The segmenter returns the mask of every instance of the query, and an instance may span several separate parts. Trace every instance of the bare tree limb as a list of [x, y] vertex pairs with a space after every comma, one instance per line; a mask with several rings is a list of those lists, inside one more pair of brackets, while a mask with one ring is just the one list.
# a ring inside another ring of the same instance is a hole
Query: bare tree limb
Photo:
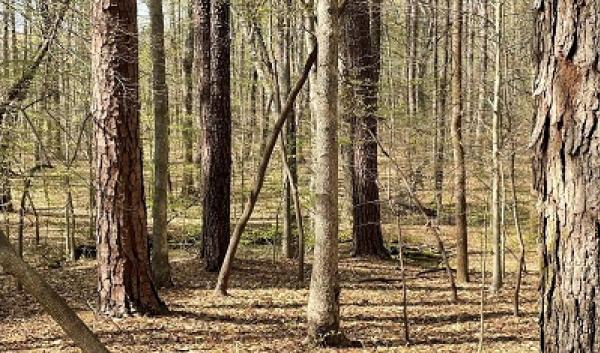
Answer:
[[63, 0], [64, 4], [61, 8], [56, 18], [49, 34], [42, 44], [40, 44], [38, 51], [32, 62], [22, 75], [9, 89], [6, 98], [0, 102], [0, 126], [3, 124], [5, 117], [9, 110], [19, 103], [24, 100], [28, 92], [32, 82], [36, 75], [40, 66], [47, 55], [51, 46], [57, 37], [58, 31], [68, 8], [69, 0]]

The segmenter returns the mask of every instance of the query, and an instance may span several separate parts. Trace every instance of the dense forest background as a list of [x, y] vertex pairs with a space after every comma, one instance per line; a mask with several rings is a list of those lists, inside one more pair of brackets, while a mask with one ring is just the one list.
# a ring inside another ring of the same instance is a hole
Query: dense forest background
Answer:
[[[411, 203], [397, 169], [398, 165], [427, 205], [435, 210], [435, 138], [439, 137], [444, 171], [442, 217], [448, 224], [453, 211], [453, 172], [448, 95], [451, 64], [448, 53], [450, 30], [447, 21], [449, 5], [440, 0], [438, 4], [415, 3], [414, 15], [410, 2], [385, 2], [383, 6], [382, 65], [380, 84], [379, 139], [391, 158], [379, 152], [379, 183], [385, 225], [395, 225], [395, 217], [387, 205], [396, 198], [406, 205]], [[89, 224], [91, 188], [90, 159], [94, 143], [90, 133], [91, 88], [89, 52], [90, 39], [89, 4], [77, 1], [67, 13], [57, 39], [34, 82], [19, 114], [10, 121], [8, 151], [13, 207], [17, 208], [24, 182], [31, 169], [46, 163], [53, 168], [41, 168], [32, 179], [30, 190], [35, 206], [43, 213], [62, 213], [71, 196], [76, 218], [74, 233], [79, 243], [90, 238]], [[269, 98], [257, 76], [257, 49], [251, 26], [261, 26], [263, 44], [271, 56], [276, 55], [277, 19], [285, 14], [291, 20], [289, 52], [291, 78], [297, 77], [308, 54], [304, 47], [303, 9], [298, 2], [280, 10], [268, 2], [232, 3], [232, 63], [233, 171], [231, 213], [234, 222], [239, 216], [260, 157], [260, 151], [273, 120], [269, 110]], [[522, 203], [521, 216], [529, 240], [535, 241], [535, 217], [528, 216], [533, 206], [530, 182], [530, 165], [527, 150], [534, 112], [532, 102], [531, 12], [527, 3], [507, 0], [502, 17], [500, 52], [500, 152], [507, 233], [513, 232], [510, 176], [514, 159], [517, 200]], [[497, 37], [493, 4], [484, 2], [466, 2], [464, 11], [464, 143], [466, 151], [468, 214], [469, 223], [480, 229], [491, 190], [492, 125]], [[175, 236], [185, 239], [198, 234], [200, 206], [193, 198], [200, 177], [198, 140], [201, 133], [196, 110], [187, 110], [186, 53], [191, 29], [189, 7], [185, 1], [165, 2], [165, 35], [167, 74], [170, 102], [169, 212], [170, 228]], [[3, 87], [8, 87], [31, 61], [48, 25], [39, 10], [47, 5], [56, 12], [57, 3], [19, 2], [11, 4], [5, 14], [3, 41]], [[148, 208], [152, 207], [153, 180], [154, 120], [152, 109], [151, 41], [147, 8], [143, 4], [140, 8], [141, 134], [144, 145], [144, 169]], [[302, 202], [310, 211], [311, 148], [311, 125], [308, 93], [303, 91], [296, 102], [298, 175]], [[281, 210], [282, 167], [280, 158], [274, 157], [268, 172], [265, 191], [259, 200], [253, 223], [274, 226], [276, 216]], [[49, 237], [61, 237], [66, 226], [57, 216], [45, 231]], [[351, 215], [347, 207], [341, 207], [342, 228], [347, 237]], [[342, 204], [347, 205], [348, 196], [343, 182], [349, 178], [340, 178]], [[419, 224], [419, 215], [401, 219], [408, 224]], [[350, 139], [341, 132], [340, 145], [350, 144]], [[436, 109], [439, 99], [447, 105]]]

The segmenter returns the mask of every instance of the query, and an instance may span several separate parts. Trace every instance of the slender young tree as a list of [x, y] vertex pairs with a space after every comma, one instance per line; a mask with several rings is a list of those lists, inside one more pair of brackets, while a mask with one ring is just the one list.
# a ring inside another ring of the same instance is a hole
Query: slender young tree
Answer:
[[[203, 185], [202, 250], [207, 271], [215, 272], [220, 269], [227, 250], [230, 234], [231, 154], [231, 134], [230, 71], [230, 31], [229, 27], [230, 5], [229, 0], [201, 0], [198, 5], [196, 34], [200, 75], [199, 81], [203, 134], [202, 158], [203, 174]], [[209, 31], [210, 35], [207, 42], [205, 31]]]
[[308, 302], [308, 343], [319, 345], [338, 345], [342, 336], [339, 332], [340, 326], [340, 289], [338, 275], [338, 146], [337, 138], [338, 106], [338, 74], [337, 70], [338, 52], [338, 0], [316, 0], [317, 25], [316, 32], [318, 47], [318, 65], [315, 86], [315, 113], [317, 117], [316, 134], [315, 217], [315, 239], [314, 258]]
[[[274, 40], [276, 45], [278, 82], [279, 92], [279, 99], [282, 105], [286, 101], [289, 96], [291, 88], [291, 52], [293, 43], [291, 33], [291, 18], [292, 4], [290, 0], [278, 0], [278, 21], [277, 36]], [[283, 172], [284, 196], [284, 201], [283, 209], [284, 213], [283, 222], [282, 247], [282, 255], [287, 258], [293, 258], [296, 252], [295, 239], [293, 234], [295, 219], [293, 209], [291, 185], [287, 173]], [[293, 110], [288, 117], [285, 126], [287, 165], [289, 166], [292, 177], [291, 183], [298, 186], [297, 165], [297, 144], [296, 137], [297, 131], [295, 110]]]
[[149, 0], [148, 5], [150, 15], [152, 60], [153, 69], [152, 73], [153, 81], [154, 135], [154, 185], [152, 214], [153, 218], [152, 249], [152, 260], [155, 282], [158, 287], [168, 287], [172, 285], [168, 251], [167, 217], [168, 201], [169, 166], [169, 109], [168, 88], [166, 82], [166, 71], [164, 37], [164, 20], [162, 0]]
[[577, 352], [588, 353], [600, 351], [600, 317], [597, 312], [600, 295], [600, 248], [597, 243], [600, 232], [600, 218], [598, 212], [600, 208], [600, 130], [598, 125], [600, 98], [600, 74], [598, 68], [600, 48], [594, 39], [600, 36], [598, 21], [600, 6], [599, 0], [579, 1], [558, 0], [554, 1], [537, 1], [535, 9], [536, 20], [534, 54], [537, 64], [535, 94], [537, 102], [537, 117], [532, 137], [534, 149], [534, 185], [538, 195], [543, 264], [542, 268], [540, 329], [541, 351], [545, 353]]
[[462, 46], [463, 0], [453, 0], [452, 7], [453, 22], [452, 23], [452, 57], [453, 61], [452, 72], [452, 117], [451, 130], [454, 159], [454, 175], [455, 226], [457, 245], [457, 280], [464, 283], [469, 281], [468, 264], [468, 250], [466, 202], [466, 177], [465, 156], [463, 141], [463, 109], [462, 86]]
[[[449, 0], [445, 0], [443, 6], [439, 0], [434, 0], [434, 8], [433, 12], [434, 20], [434, 34], [436, 38], [440, 32], [442, 32], [440, 40], [442, 44], [440, 49], [438, 45], [434, 45], [433, 72], [437, 72], [441, 69], [439, 80], [436, 80], [434, 95], [435, 128], [434, 147], [434, 183], [436, 208], [438, 220], [441, 218], [443, 210], [443, 191], [445, 174], [444, 169], [447, 122], [446, 116], [447, 112], [448, 78], [449, 57], [448, 53], [450, 38], [448, 29], [450, 25], [449, 12]], [[442, 7], [447, 10], [441, 11]], [[442, 21], [440, 25], [440, 18]]]
[[501, 142], [501, 128], [500, 95], [502, 74], [501, 69], [502, 33], [501, 29], [502, 15], [502, 2], [505, 0], [498, 0], [496, 6], [496, 26], [495, 43], [496, 47], [495, 54], [495, 70], [494, 89], [493, 108], [492, 131], [492, 219], [493, 249], [494, 255], [493, 259], [492, 290], [496, 292], [500, 290], [503, 284], [502, 233], [502, 211], [503, 203], [501, 199], [501, 185], [502, 173], [500, 156]]
[[96, 144], [96, 167], [97, 183], [96, 187], [97, 221], [96, 227], [98, 256], [98, 309], [100, 313], [117, 317], [138, 313], [163, 313], [166, 308], [159, 298], [153, 280], [150, 262], [142, 165], [142, 152], [140, 136], [138, 45], [137, 22], [137, 5], [135, 0], [95, 0], [93, 4], [92, 65], [94, 112], [94, 129]]
[[193, 13], [193, 7], [190, 3], [188, 7], [188, 15], [187, 19], [189, 22], [185, 29], [186, 35], [184, 49], [184, 56], [182, 62], [184, 80], [184, 107], [185, 111], [183, 131], [182, 135], [183, 141], [185, 167], [183, 175], [183, 194], [188, 197], [192, 194], [194, 187], [194, 174], [191, 167], [194, 163], [194, 127], [193, 106], [194, 102], [193, 81], [194, 51], [194, 36]]

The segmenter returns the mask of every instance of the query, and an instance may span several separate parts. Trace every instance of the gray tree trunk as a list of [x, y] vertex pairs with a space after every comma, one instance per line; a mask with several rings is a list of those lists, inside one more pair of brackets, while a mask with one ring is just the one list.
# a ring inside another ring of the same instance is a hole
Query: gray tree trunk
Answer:
[[597, 311], [600, 297], [600, 218], [598, 212], [600, 207], [600, 130], [598, 125], [600, 100], [600, 48], [597, 40], [600, 36], [600, 0], [580, 1], [535, 1], [536, 29], [534, 51], [537, 67], [534, 93], [537, 99], [537, 117], [532, 139], [534, 151], [534, 186], [538, 193], [543, 255], [540, 326], [541, 334], [541, 351], [545, 353], [591, 353], [600, 351], [600, 316]]
[[318, 117], [316, 126], [315, 217], [315, 239], [314, 258], [308, 304], [308, 339], [310, 343], [321, 345], [339, 345], [340, 311], [340, 291], [338, 275], [338, 147], [337, 136], [338, 114], [338, 74], [337, 70], [339, 29], [337, 16], [338, 8], [338, 0], [317, 0], [317, 25], [318, 59], [317, 76], [314, 88], [316, 97], [315, 113]]
[[498, 0], [496, 6], [496, 31], [495, 40], [496, 44], [495, 59], [495, 74], [494, 87], [493, 110], [492, 133], [492, 222], [493, 248], [494, 255], [493, 259], [492, 290], [496, 292], [501, 289], [503, 282], [503, 267], [502, 217], [501, 186], [502, 172], [500, 156], [501, 130], [500, 96], [501, 82], [501, 52], [502, 48], [501, 44], [502, 40], [501, 26], [502, 16], [502, 0]]
[[468, 250], [466, 202], [466, 179], [465, 156], [463, 141], [463, 114], [462, 81], [462, 31], [463, 15], [462, 10], [463, 0], [453, 0], [452, 7], [453, 22], [452, 23], [452, 56], [453, 60], [452, 75], [452, 119], [451, 130], [454, 158], [454, 171], [455, 227], [457, 246], [457, 281], [464, 283], [469, 281], [468, 262]]
[[153, 81], [154, 133], [154, 185], [152, 214], [153, 220], [152, 247], [151, 252], [155, 283], [159, 287], [168, 287], [172, 286], [168, 249], [167, 216], [168, 202], [169, 164], [169, 107], [168, 88], [166, 82], [166, 71], [164, 37], [164, 18], [162, 4], [162, 0], [149, 0], [148, 5], [150, 14], [151, 36], [151, 49], [153, 69], [152, 75]]

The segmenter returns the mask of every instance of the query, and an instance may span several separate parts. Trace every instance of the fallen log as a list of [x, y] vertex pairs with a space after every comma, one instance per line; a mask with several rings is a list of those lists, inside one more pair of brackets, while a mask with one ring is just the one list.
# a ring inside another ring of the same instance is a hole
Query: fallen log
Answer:
[[23, 287], [30, 294], [40, 303], [45, 310], [58, 324], [65, 332], [70, 339], [85, 353], [109, 353], [108, 349], [104, 346], [98, 338], [85, 324], [69, 306], [63, 298], [59, 296], [39, 274], [19, 257], [10, 244], [4, 233], [0, 229], [0, 265], [5, 271], [13, 276]]

